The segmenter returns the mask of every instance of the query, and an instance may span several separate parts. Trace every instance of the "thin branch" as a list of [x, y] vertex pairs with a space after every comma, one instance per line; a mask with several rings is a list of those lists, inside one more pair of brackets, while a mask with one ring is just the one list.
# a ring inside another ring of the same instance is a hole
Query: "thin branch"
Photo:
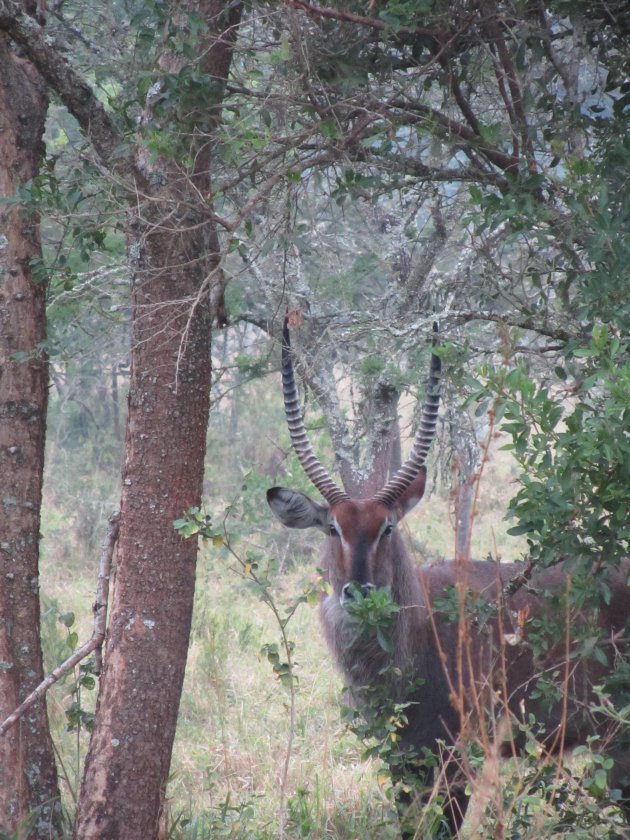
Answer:
[[121, 155], [123, 136], [116, 125], [84, 79], [62, 58], [57, 50], [46, 41], [44, 30], [21, 10], [20, 4], [11, 0], [0, 0], [0, 27], [21, 49], [47, 83], [58, 95], [71, 114], [75, 117], [104, 164], [109, 168], [131, 176], [138, 182], [145, 181], [134, 165], [132, 155]]
[[93, 638], [100, 639], [95, 655], [95, 674], [100, 675], [102, 668], [102, 645], [106, 635], [107, 607], [109, 596], [109, 585], [113, 555], [118, 538], [120, 521], [120, 511], [116, 510], [110, 517], [109, 526], [100, 557], [96, 593], [96, 599], [93, 607], [94, 619]]
[[388, 31], [393, 34], [422, 35], [433, 37], [440, 36], [440, 32], [436, 29], [424, 27], [400, 27], [393, 30], [390, 25], [379, 19], [365, 16], [338, 9], [324, 7], [298, 0], [284, 0], [284, 4], [289, 7], [300, 10], [314, 18], [320, 18], [331, 19], [346, 23], [363, 26], [380, 32]]
[[45, 695], [49, 688], [91, 653], [95, 650], [95, 673], [100, 674], [102, 660], [101, 653], [106, 631], [107, 607], [110, 573], [113, 554], [118, 537], [119, 527], [119, 510], [110, 517], [110, 524], [100, 558], [96, 592], [96, 600], [93, 607], [94, 619], [93, 633], [91, 639], [78, 648], [72, 655], [51, 672], [0, 726], [0, 737], [6, 733], [35, 703]]
[[[539, 563], [538, 559], [531, 558], [523, 569], [514, 577], [509, 579], [504, 586], [501, 593], [501, 597], [502, 601], [507, 601], [520, 589], [529, 583]], [[551, 568], [564, 562], [567, 558], [563, 556], [546, 566], [545, 568]]]
[[452, 323], [465, 323], [475, 320], [495, 322], [534, 332], [564, 343], [576, 338], [577, 336], [559, 327], [553, 327], [548, 325], [535, 323], [533, 319], [528, 317], [519, 317], [490, 312], [486, 312], [474, 310], [460, 310], [450, 309], [448, 314]]
[[[514, 171], [515, 163], [512, 156], [483, 140], [480, 135], [471, 126], [454, 119], [431, 107], [415, 102], [408, 102], [392, 100], [392, 107], [398, 107], [407, 114], [407, 122], [414, 124], [423, 120], [434, 122], [445, 131], [447, 137], [456, 137], [468, 144], [490, 163], [506, 173]], [[478, 129], [478, 124], [472, 110], [460, 90], [460, 95], [458, 103], [460, 110], [465, 109], [474, 118]], [[396, 118], [401, 121], [405, 118], [401, 116]], [[469, 152], [464, 146], [462, 151]], [[459, 91], [459, 86], [457, 82], [456, 87]]]
[[[506, 44], [502, 29], [499, 23], [499, 13], [496, 4], [484, 3], [484, 9], [487, 16], [485, 27], [489, 37], [490, 47], [495, 49], [498, 57], [498, 65], [495, 61], [495, 71], [500, 90], [514, 133], [514, 157], [518, 161], [518, 146], [517, 135], [520, 131], [523, 150], [526, 154], [529, 171], [533, 174], [537, 171], [537, 166], [531, 136], [523, 103], [523, 95], [519, 82], [517, 72]], [[506, 80], [510, 95], [503, 84]]]

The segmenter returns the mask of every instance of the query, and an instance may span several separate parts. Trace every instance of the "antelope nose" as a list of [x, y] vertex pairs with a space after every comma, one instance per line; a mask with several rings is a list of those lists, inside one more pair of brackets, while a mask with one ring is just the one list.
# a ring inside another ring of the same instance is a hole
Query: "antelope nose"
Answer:
[[341, 603], [344, 603], [355, 598], [357, 593], [361, 593], [362, 597], [367, 597], [370, 593], [376, 589], [375, 585], [373, 583], [369, 582], [362, 584], [351, 581], [343, 586], [341, 597]]

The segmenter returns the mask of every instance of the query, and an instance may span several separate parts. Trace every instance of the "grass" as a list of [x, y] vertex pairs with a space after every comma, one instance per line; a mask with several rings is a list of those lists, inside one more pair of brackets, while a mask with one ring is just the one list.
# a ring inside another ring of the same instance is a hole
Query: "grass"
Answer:
[[[342, 726], [340, 708], [342, 686], [321, 636], [316, 607], [300, 604], [289, 626], [289, 636], [294, 642], [298, 677], [295, 734], [286, 786], [286, 809], [283, 821], [280, 812], [280, 790], [290, 722], [289, 695], [260, 651], [263, 644], [278, 641], [278, 629], [269, 610], [232, 570], [227, 551], [207, 548], [200, 553], [194, 622], [167, 799], [167, 836], [180, 840], [231, 838], [235, 840], [274, 840], [285, 838], [393, 840], [399, 836], [389, 790], [377, 761], [363, 759], [361, 744]], [[546, 801], [547, 792], [533, 794], [541, 757], [532, 754], [530, 764], [495, 761], [488, 755], [473, 784], [473, 799], [465, 827], [465, 838], [506, 837], [497, 827], [495, 803], [528, 801], [527, 827], [518, 837], [565, 836], [587, 840], [601, 816], [597, 802], [591, 802], [592, 821], [580, 828], [579, 821], [567, 824], [568, 835], [557, 829], [557, 811]], [[65, 788], [67, 804], [72, 811], [71, 788], [76, 791], [87, 735], [64, 732], [64, 710], [71, 701], [70, 679], [50, 693], [56, 742], [70, 785]], [[290, 606], [312, 577], [312, 567], [295, 564], [274, 579], [276, 604]], [[77, 610], [92, 602], [88, 575], [69, 590], [64, 575], [56, 578], [65, 606]], [[58, 622], [51, 608], [45, 623], [47, 655], [62, 657], [68, 629]], [[554, 784], [565, 786], [580, 803], [589, 802], [578, 782], [567, 783], [565, 773], [558, 773]], [[82, 616], [78, 621], [83, 639], [91, 630], [89, 617]], [[596, 835], [616, 838], [616, 833]]]
[[[226, 550], [206, 547], [200, 552], [194, 620], [167, 800], [169, 835], [184, 838], [228, 837], [257, 840], [269, 838], [357, 838], [385, 840], [399, 836], [389, 789], [382, 782], [379, 762], [362, 758], [362, 746], [343, 726], [340, 713], [342, 686], [321, 634], [316, 607], [300, 604], [289, 626], [289, 637], [294, 641], [298, 675], [294, 736], [285, 788], [281, 798], [282, 780], [290, 727], [290, 696], [261, 652], [262, 645], [280, 641], [272, 613], [234, 571]], [[44, 531], [59, 538], [46, 540], [41, 583], [46, 599], [60, 614], [75, 613], [78, 619], [70, 631], [57, 620], [52, 606], [46, 621], [45, 643], [49, 666], [63, 657], [69, 632], [76, 630], [81, 641], [91, 635], [91, 609], [96, 572], [81, 559], [82, 546], [62, 530], [57, 505], [47, 508]], [[259, 508], [263, 489], [254, 481], [249, 489], [255, 497], [243, 505], [246, 511], [256, 511], [261, 524], [240, 526], [243, 551], [248, 547], [248, 533], [256, 533], [256, 550], [264, 556], [278, 555], [282, 571], [272, 577], [275, 603], [290, 606], [313, 577], [317, 563], [314, 547], [320, 535], [288, 534]], [[506, 482], [512, 477], [510, 461], [503, 453], [488, 465], [476, 523], [473, 553], [480, 557], [496, 551], [514, 560], [522, 546], [505, 535], [508, 524], [502, 520]], [[450, 500], [434, 494], [410, 515], [404, 526], [419, 562], [425, 560], [424, 547], [431, 545], [430, 557], [451, 554], [454, 541]], [[71, 676], [52, 690], [49, 701], [60, 761], [65, 775], [64, 795], [71, 811], [88, 739], [87, 733], [65, 733], [65, 711], [73, 700]], [[83, 693], [82, 702], [88, 710], [94, 705], [94, 692]]]
[[[225, 571], [229, 561], [225, 552], [209, 550], [201, 555], [193, 635], [173, 761], [174, 775], [169, 788], [172, 813], [217, 814], [226, 801], [237, 808], [239, 831], [243, 831], [248, 813], [254, 813], [259, 837], [278, 837], [280, 793], [290, 722], [289, 690], [275, 677], [271, 665], [260, 653], [262, 645], [279, 641], [279, 633], [270, 610], [236, 577]], [[385, 836], [385, 823], [391, 822], [390, 804], [378, 786], [375, 766], [361, 761], [361, 746], [344, 728], [340, 721], [341, 680], [331, 665], [321, 634], [316, 609], [303, 603], [289, 624], [289, 635], [296, 645], [297, 678], [295, 737], [286, 785], [286, 837], [320, 837]], [[296, 565], [276, 581], [276, 602], [289, 606], [312, 577], [311, 570]], [[238, 809], [249, 805], [253, 807], [243, 815]]]

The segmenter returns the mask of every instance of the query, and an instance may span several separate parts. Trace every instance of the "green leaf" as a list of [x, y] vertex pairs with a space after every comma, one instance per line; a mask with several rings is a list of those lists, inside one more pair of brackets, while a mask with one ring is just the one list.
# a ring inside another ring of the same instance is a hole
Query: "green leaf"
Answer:
[[69, 628], [74, 625], [75, 621], [75, 614], [72, 612], [68, 612], [63, 614], [58, 617], [58, 621], [66, 627]]

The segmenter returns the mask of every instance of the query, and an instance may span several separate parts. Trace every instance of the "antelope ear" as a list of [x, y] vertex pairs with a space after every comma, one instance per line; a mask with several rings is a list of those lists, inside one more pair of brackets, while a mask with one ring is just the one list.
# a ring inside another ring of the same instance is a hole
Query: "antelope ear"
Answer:
[[426, 468], [423, 467], [409, 486], [403, 493], [397, 502], [394, 509], [398, 520], [402, 519], [423, 497], [426, 483]]
[[284, 487], [273, 487], [267, 491], [267, 501], [276, 518], [286, 527], [302, 529], [314, 527], [328, 533], [328, 507], [317, 503], [304, 494]]

